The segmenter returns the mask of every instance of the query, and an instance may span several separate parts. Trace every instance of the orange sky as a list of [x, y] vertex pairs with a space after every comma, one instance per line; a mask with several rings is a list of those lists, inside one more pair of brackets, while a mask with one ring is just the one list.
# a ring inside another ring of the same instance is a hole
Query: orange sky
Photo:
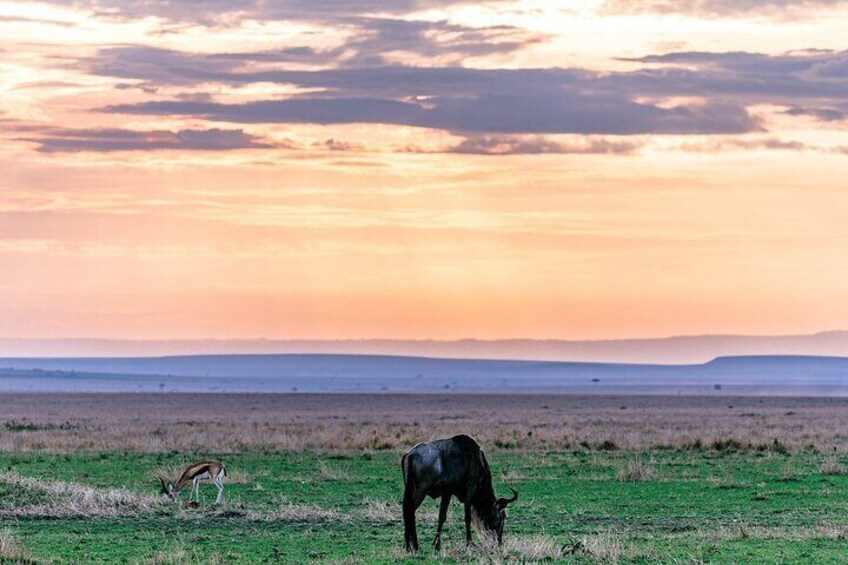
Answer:
[[394, 1], [381, 4], [346, 2], [208, 2], [206, 11], [187, 1], [137, 3], [115, 0], [0, 4], [0, 337], [225, 338], [610, 338], [712, 333], [794, 334], [846, 327], [848, 316], [848, 101], [847, 2], [807, 2], [802, 10], [774, 2], [581, 2], [554, 9], [549, 2]]

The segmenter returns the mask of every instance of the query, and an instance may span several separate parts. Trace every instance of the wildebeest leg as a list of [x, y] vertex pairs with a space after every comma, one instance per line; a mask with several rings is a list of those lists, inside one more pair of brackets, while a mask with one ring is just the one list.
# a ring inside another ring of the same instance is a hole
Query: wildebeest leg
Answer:
[[404, 529], [405, 545], [406, 551], [410, 552], [419, 550], [415, 517], [415, 512], [422, 502], [424, 497], [423, 493], [419, 493], [409, 481], [406, 485], [404, 493], [403, 506]]
[[467, 547], [472, 545], [471, 532], [471, 509], [470, 505], [467, 501], [464, 506], [465, 506], [465, 527]]
[[446, 519], [451, 496], [450, 494], [444, 494], [441, 499], [438, 521], [436, 536], [433, 542], [433, 546], [437, 551], [440, 550], [441, 544], [441, 533], [443, 525]]

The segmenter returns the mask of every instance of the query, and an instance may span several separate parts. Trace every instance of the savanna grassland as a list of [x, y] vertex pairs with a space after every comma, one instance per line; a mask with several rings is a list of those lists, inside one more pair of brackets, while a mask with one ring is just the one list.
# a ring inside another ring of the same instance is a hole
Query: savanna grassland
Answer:
[[[462, 562], [687, 563], [838, 563], [848, 555], [847, 401], [829, 399], [446, 395], [6, 395], [0, 397], [0, 562], [45, 563], [273, 563], [277, 562], [398, 563]], [[424, 544], [434, 536], [437, 503], [428, 499], [418, 513], [422, 553], [409, 557], [402, 552], [400, 453], [414, 443], [461, 432], [476, 436], [486, 450], [499, 494], [511, 486], [521, 491], [507, 521], [504, 546], [500, 549], [481, 544], [465, 549], [460, 506], [452, 505], [439, 555]], [[202, 457], [221, 457], [229, 471], [223, 504], [213, 507], [215, 489], [205, 483], [202, 505], [169, 503], [157, 493], [156, 474], [176, 475], [181, 465]]]

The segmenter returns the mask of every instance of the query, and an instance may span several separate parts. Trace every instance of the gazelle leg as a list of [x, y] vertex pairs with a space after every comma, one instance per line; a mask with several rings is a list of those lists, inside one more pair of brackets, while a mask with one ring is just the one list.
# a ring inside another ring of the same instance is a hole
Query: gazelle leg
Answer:
[[213, 481], [218, 490], [218, 492], [215, 503], [218, 504], [222, 501], [223, 489], [224, 488], [223, 483], [224, 472], [222, 469], [213, 479]]

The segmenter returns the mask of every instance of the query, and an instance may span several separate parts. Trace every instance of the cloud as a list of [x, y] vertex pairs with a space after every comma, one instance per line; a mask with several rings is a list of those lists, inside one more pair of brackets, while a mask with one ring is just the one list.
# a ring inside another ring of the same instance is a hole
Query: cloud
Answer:
[[442, 21], [414, 21], [384, 18], [360, 18], [355, 21], [360, 29], [359, 37], [352, 40], [342, 48], [352, 50], [356, 53], [344, 64], [359, 66], [388, 64], [387, 54], [398, 52], [411, 53], [425, 57], [451, 56], [460, 64], [470, 57], [511, 52], [545, 40], [546, 35], [531, 33], [519, 28], [506, 25], [471, 28]]
[[783, 140], [776, 138], [754, 139], [734, 139], [721, 138], [719, 139], [710, 139], [682, 143], [679, 148], [684, 151], [697, 152], [711, 152], [741, 150], [755, 150], [759, 149], [799, 151], [805, 150], [826, 151], [826, 149], [816, 146], [812, 146], [799, 141], [789, 140]]
[[[376, 5], [372, 0], [323, 0], [319, 2], [311, 0], [148, 0], [137, 2], [122, 0], [74, 0], [75, 7], [89, 10], [101, 16], [122, 19], [134, 19], [156, 17], [175, 23], [191, 23], [209, 25], [222, 21], [229, 22], [244, 20], [277, 21], [285, 20], [314, 21], [378, 12], [397, 15], [446, 6], [471, 3], [471, 0], [385, 0]], [[67, 5], [67, 0], [45, 0], [54, 4]]]
[[706, 17], [766, 16], [777, 17], [783, 16], [808, 17], [813, 10], [824, 8], [836, 8], [848, 5], [845, 0], [606, 0], [601, 11], [607, 14], [636, 14], [641, 13], [682, 14]]
[[693, 142], [686, 142], [677, 147], [681, 150], [693, 152], [711, 152], [745, 150], [806, 151], [835, 155], [848, 155], [848, 146], [830, 146], [806, 143], [794, 140], [785, 140], [771, 137], [758, 139], [722, 138], [705, 139]]
[[576, 140], [562, 141], [553, 140], [540, 136], [523, 137], [503, 136], [478, 136], [464, 139], [458, 144], [446, 150], [446, 152], [466, 154], [489, 155], [540, 154], [632, 154], [644, 145], [642, 141], [624, 140], [610, 140], [602, 138], [584, 138]]
[[848, 118], [848, 113], [845, 111], [833, 108], [824, 107], [822, 108], [817, 108], [794, 106], [784, 111], [785, 114], [795, 116], [802, 116], [806, 115], [814, 117], [822, 121], [830, 122], [831, 121], [840, 121]]
[[[781, 105], [829, 119], [837, 119], [834, 110], [845, 103], [848, 75], [843, 78], [848, 52], [808, 51], [776, 55], [742, 52], [678, 52], [625, 59], [641, 66], [629, 72], [594, 72], [582, 69], [481, 69], [446, 65], [435, 67], [387, 65], [378, 45], [389, 46], [394, 39], [375, 43], [343, 67], [319, 70], [289, 70], [261, 64], [293, 56], [290, 49], [252, 53], [195, 54], [133, 45], [104, 50], [86, 64], [91, 73], [141, 81], [150, 89], [159, 86], [198, 86], [209, 83], [237, 86], [260, 82], [293, 85], [313, 92], [284, 99], [260, 100], [242, 104], [217, 104], [209, 100], [166, 100], [109, 106], [105, 111], [132, 114], [175, 115], [241, 123], [310, 123], [321, 124], [376, 123], [434, 128], [461, 134], [549, 134], [572, 133], [605, 135], [742, 133], [763, 130], [764, 123], [746, 109], [757, 104]], [[328, 54], [308, 49], [297, 51], [297, 56], [326, 61]], [[473, 43], [454, 49], [474, 51]], [[691, 101], [670, 103], [674, 99]]]
[[119, 64], [116, 71], [123, 77], [184, 84], [188, 81], [217, 81], [239, 84], [254, 82], [276, 82], [314, 89], [321, 92], [279, 100], [265, 100], [239, 104], [200, 103], [174, 100], [109, 106], [104, 111], [130, 114], [175, 115], [242, 123], [311, 123], [322, 124], [375, 123], [426, 127], [461, 133], [533, 133], [632, 134], [741, 133], [759, 129], [759, 124], [742, 105], [727, 101], [667, 107], [636, 101], [639, 96], [662, 90], [657, 81], [672, 82], [668, 78], [651, 76], [640, 77], [625, 73], [602, 74], [572, 69], [538, 69], [490, 70], [449, 67], [430, 68], [391, 66], [315, 71], [271, 71], [247, 72], [197, 68], [191, 64], [192, 54], [181, 64], [132, 66]]
[[789, 113], [795, 115], [804, 113], [830, 120], [840, 119], [837, 108], [844, 108], [848, 89], [848, 51], [810, 50], [776, 55], [742, 52], [678, 52], [626, 60], [641, 63], [660, 64], [659, 68], [639, 70], [619, 78], [630, 88], [640, 89], [647, 94], [662, 96], [703, 96], [713, 99], [733, 100], [744, 106], [763, 103], [790, 106]]
[[49, 25], [54, 25], [64, 27], [75, 27], [76, 24], [72, 22], [52, 19], [34, 18], [20, 16], [0, 15], [0, 23], [23, 24], [29, 23]]
[[[102, 51], [91, 64], [91, 72], [163, 85], [197, 85], [210, 82], [237, 85], [266, 82], [299, 86], [314, 92], [286, 99], [257, 101], [245, 104], [197, 104], [176, 100], [112, 106], [106, 110], [133, 114], [178, 115], [245, 123], [382, 123], [435, 128], [465, 134], [573, 133], [613, 135], [741, 133], [762, 130], [763, 124], [746, 109], [759, 103], [808, 108], [808, 112], [835, 120], [832, 110], [844, 103], [848, 77], [842, 78], [842, 65], [848, 58], [848, 52], [813, 51], [775, 55], [741, 52], [679, 52], [628, 59], [633, 64], [652, 65], [627, 72], [598, 73], [581, 69], [479, 69], [454, 66], [419, 67], [377, 64], [311, 71], [289, 70], [243, 65], [252, 55], [192, 54], [141, 47], [122, 47]], [[673, 99], [702, 99], [702, 103], [668, 104]], [[270, 57], [268, 52], [255, 54], [258, 59]]]
[[543, 41], [544, 35], [509, 26], [494, 26], [471, 28], [442, 21], [409, 21], [397, 19], [350, 17], [332, 23], [357, 28], [352, 38], [342, 45], [324, 49], [305, 45], [253, 52], [189, 53], [141, 45], [121, 46], [101, 49], [95, 57], [84, 62], [84, 70], [93, 74], [131, 79], [141, 79], [156, 85], [182, 85], [213, 81], [251, 82], [267, 74], [271, 81], [274, 75], [255, 70], [264, 68], [272, 69], [282, 64], [309, 64], [325, 66], [329, 61], [344, 67], [382, 66], [390, 63], [391, 56], [400, 53], [429, 58], [442, 57], [461, 63], [472, 57], [509, 52]]
[[358, 152], [366, 150], [362, 145], [358, 144], [335, 139], [330, 137], [323, 142], [317, 142], [313, 143], [313, 147], [324, 149], [331, 151], [352, 152]]
[[140, 131], [121, 129], [50, 129], [43, 132], [42, 136], [24, 139], [39, 144], [38, 151], [49, 153], [91, 151], [100, 152], [167, 149], [186, 150], [204, 150], [208, 151], [271, 147], [271, 145], [261, 142], [255, 137], [240, 130], [206, 129], [186, 129], [173, 132], [168, 130]]
[[475, 98], [431, 98], [425, 103], [375, 98], [316, 98], [308, 97], [252, 102], [241, 104], [200, 103], [180, 101], [149, 102], [131, 105], [118, 105], [105, 108], [107, 112], [146, 115], [184, 116], [239, 123], [307, 123], [327, 125], [336, 124], [373, 123], [431, 128], [460, 133], [568, 133], [629, 135], [634, 134], [743, 133], [759, 129], [757, 123], [743, 108], [731, 105], [706, 105], [678, 106], [668, 109], [637, 103], [618, 97], [592, 97], [580, 92], [530, 93], [520, 91], [510, 95], [481, 94]]

